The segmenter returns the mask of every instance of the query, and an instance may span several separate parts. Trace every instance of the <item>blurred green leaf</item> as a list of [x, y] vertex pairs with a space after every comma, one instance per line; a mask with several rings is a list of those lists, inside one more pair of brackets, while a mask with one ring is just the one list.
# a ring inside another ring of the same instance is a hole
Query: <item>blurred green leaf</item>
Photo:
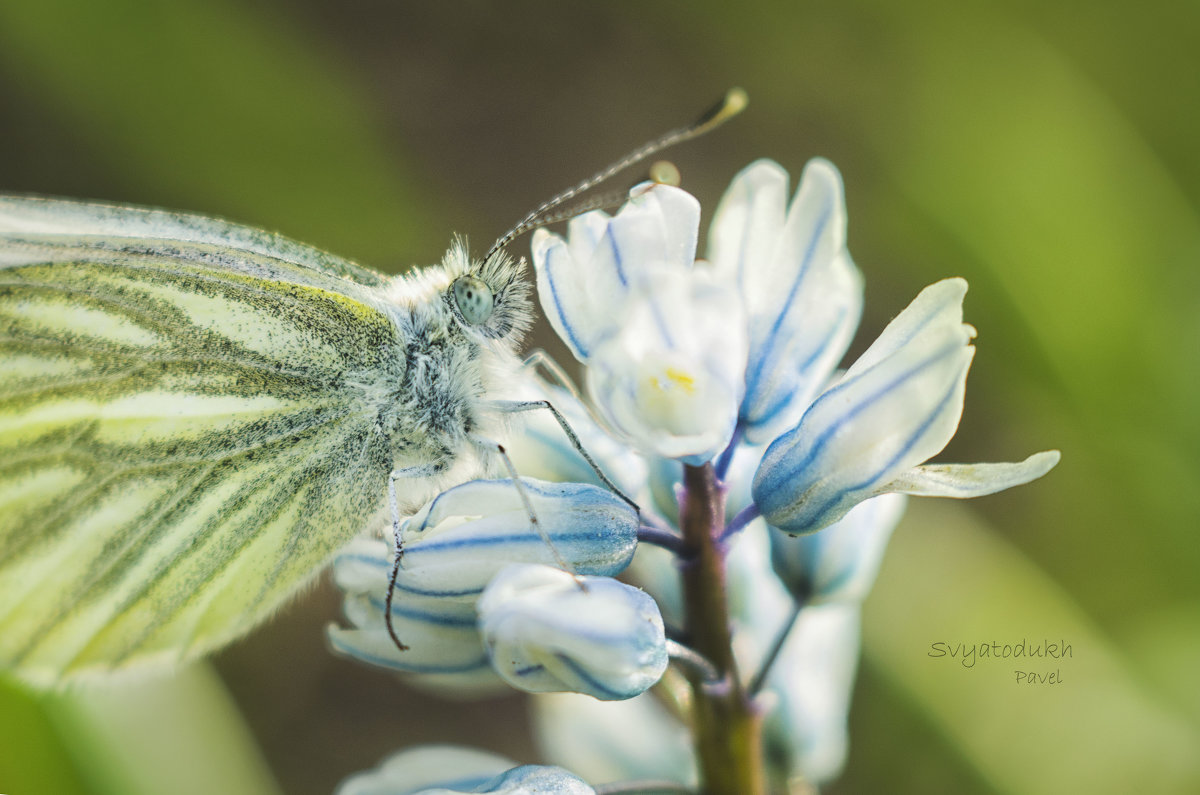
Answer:
[[60, 693], [32, 693], [9, 681], [0, 686], [0, 791], [44, 795], [205, 795], [268, 795], [278, 791], [233, 703], [209, 667], [199, 663], [170, 675], [82, 684]]
[[0, 676], [0, 793], [36, 793], [48, 795], [81, 795], [92, 791], [86, 786], [84, 773], [77, 769], [71, 752], [42, 708], [40, 698], [7, 677]]
[[[1138, 678], [1125, 658], [1060, 587], [982, 523], [966, 508], [948, 501], [916, 501], [893, 541], [876, 589], [868, 600], [864, 617], [864, 649], [880, 672], [925, 711], [946, 737], [1000, 792], [1033, 795], [1068, 792], [1119, 793], [1138, 791], [1180, 795], [1200, 790], [1200, 731], [1185, 713]], [[1034, 645], [1052, 642], [1072, 651], [1061, 659], [976, 657], [973, 667], [964, 665], [962, 657], [930, 656], [934, 642], [955, 645], [1015, 644], [1022, 641]], [[1016, 671], [1060, 674], [1060, 684], [1017, 682]]]

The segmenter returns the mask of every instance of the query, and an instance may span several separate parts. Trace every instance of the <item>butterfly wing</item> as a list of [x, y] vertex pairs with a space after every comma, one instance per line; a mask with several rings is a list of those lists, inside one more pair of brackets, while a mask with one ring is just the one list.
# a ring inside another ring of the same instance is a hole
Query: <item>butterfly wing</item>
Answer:
[[[389, 277], [312, 247], [299, 243], [277, 234], [213, 218], [158, 209], [38, 197], [0, 196], [0, 238], [56, 240], [65, 245], [101, 246], [106, 239], [124, 241], [127, 245], [136, 243], [151, 244], [155, 241], [209, 246], [218, 251], [235, 252], [242, 258], [256, 255], [270, 260], [278, 267], [288, 267], [290, 277], [301, 283], [312, 283], [320, 274], [351, 280], [365, 286], [383, 287]], [[245, 269], [248, 262], [229, 263], [233, 269]]]
[[20, 198], [0, 200], [0, 610], [0, 665], [47, 684], [77, 673], [124, 668], [147, 660], [185, 660], [229, 641], [260, 621], [314, 574], [333, 552], [381, 515], [392, 452], [377, 423], [380, 404], [403, 375], [404, 344], [391, 317], [371, 286], [377, 277], [368, 271], [280, 238], [217, 221], [143, 210]]

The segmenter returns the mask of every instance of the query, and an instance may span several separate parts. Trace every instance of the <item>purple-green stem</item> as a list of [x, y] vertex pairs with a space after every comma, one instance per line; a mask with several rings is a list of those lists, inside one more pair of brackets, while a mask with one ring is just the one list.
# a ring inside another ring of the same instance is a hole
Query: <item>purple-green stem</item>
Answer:
[[692, 727], [703, 792], [707, 795], [764, 795], [766, 788], [762, 742], [762, 716], [740, 680], [733, 654], [725, 573], [725, 553], [723, 547], [725, 495], [711, 463], [700, 467], [684, 466], [683, 498], [680, 507], [680, 527], [683, 534], [680, 557], [688, 645], [714, 665], [719, 678], [715, 683], [692, 671], [686, 673], [693, 692]]

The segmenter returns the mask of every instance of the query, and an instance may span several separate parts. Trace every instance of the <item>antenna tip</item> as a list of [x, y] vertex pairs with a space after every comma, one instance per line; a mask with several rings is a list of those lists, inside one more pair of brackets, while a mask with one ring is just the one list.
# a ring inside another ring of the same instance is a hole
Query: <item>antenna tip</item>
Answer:
[[726, 94], [724, 101], [723, 118], [728, 118], [738, 114], [747, 107], [749, 100], [747, 92], [743, 89], [739, 87], [732, 87]]
[[691, 128], [693, 135], [697, 135], [712, 129], [728, 120], [745, 109], [748, 104], [748, 96], [745, 90], [736, 87], [730, 89], [722, 99], [699, 118]]

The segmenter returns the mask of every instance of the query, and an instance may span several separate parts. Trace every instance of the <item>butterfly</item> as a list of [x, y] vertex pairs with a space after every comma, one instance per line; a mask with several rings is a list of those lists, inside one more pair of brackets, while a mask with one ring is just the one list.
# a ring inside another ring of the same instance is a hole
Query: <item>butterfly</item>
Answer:
[[367, 527], [384, 523], [387, 480], [393, 470], [418, 472], [406, 493], [417, 504], [444, 485], [487, 469], [475, 440], [500, 431], [491, 399], [520, 364], [515, 352], [532, 316], [522, 265], [502, 252], [471, 261], [462, 242], [455, 242], [439, 266], [392, 279], [278, 236], [208, 218], [145, 209], [36, 198], [0, 198], [0, 639], [0, 664], [39, 682], [158, 659], [185, 660], [226, 643], [266, 616], [306, 582], [336, 550]]
[[551, 214], [563, 203], [661, 148], [709, 129], [742, 109], [745, 94], [734, 93], [694, 124], [669, 133], [537, 208], [478, 260], [456, 239], [439, 265], [392, 278], [280, 236], [221, 220], [160, 210], [35, 197], [0, 197], [0, 666], [37, 685], [153, 664], [182, 662], [219, 648], [261, 622], [314, 577], [339, 548], [364, 531], [385, 527], [397, 476], [407, 503], [418, 504], [442, 488], [494, 470], [507, 414], [549, 404], [500, 400], [522, 364], [516, 352], [534, 314], [522, 263], [503, 251], [516, 235], [559, 217]]

